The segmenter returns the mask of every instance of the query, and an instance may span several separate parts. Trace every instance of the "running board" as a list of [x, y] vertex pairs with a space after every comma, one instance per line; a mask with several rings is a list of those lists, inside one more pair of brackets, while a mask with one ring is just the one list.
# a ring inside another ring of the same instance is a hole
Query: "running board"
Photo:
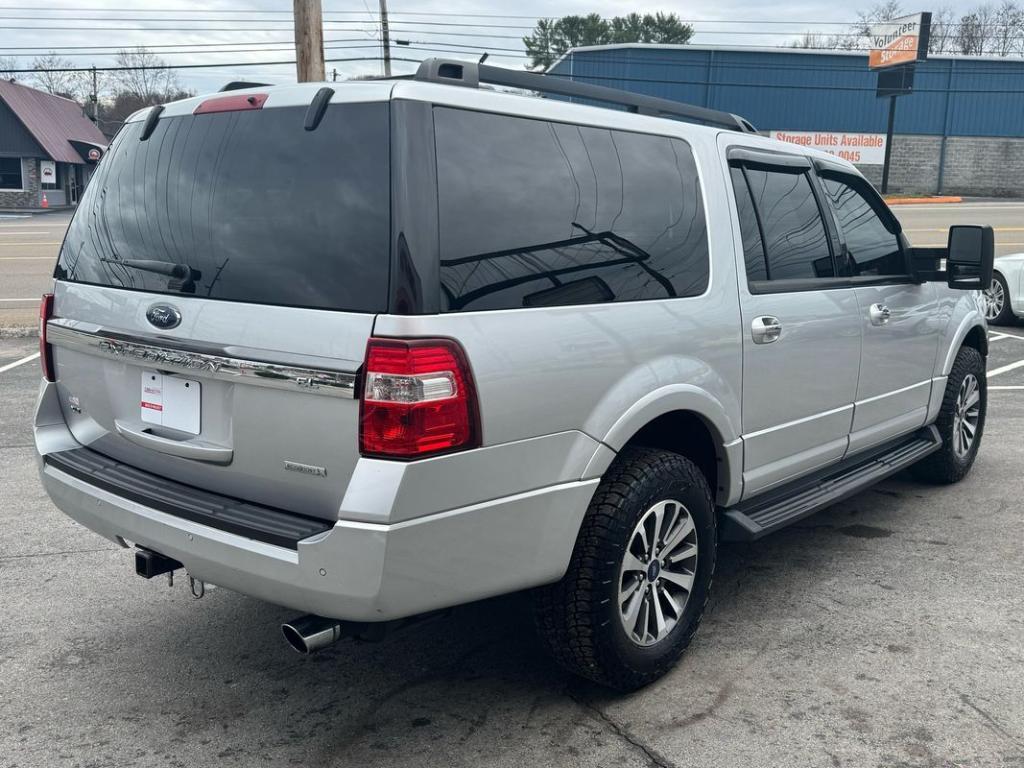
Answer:
[[796, 522], [826, 507], [845, 499], [917, 462], [940, 448], [943, 442], [934, 424], [874, 450], [856, 455], [805, 478], [800, 479], [722, 512], [720, 520], [720, 539], [732, 541], [753, 541]]

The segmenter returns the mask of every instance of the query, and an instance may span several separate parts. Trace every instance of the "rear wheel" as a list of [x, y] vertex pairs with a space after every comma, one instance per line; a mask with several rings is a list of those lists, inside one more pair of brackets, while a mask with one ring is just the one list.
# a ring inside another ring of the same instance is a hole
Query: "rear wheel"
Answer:
[[994, 273], [990, 287], [983, 292], [985, 312], [986, 319], [992, 324], [1010, 324], [1014, 317], [1009, 299], [1009, 290], [1005, 279], [998, 273]]
[[984, 428], [987, 402], [987, 390], [985, 362], [979, 351], [970, 347], [963, 347], [959, 351], [947, 381], [943, 402], [936, 424], [943, 441], [941, 448], [914, 466], [911, 470], [915, 476], [928, 482], [947, 484], [959, 481], [966, 475], [974, 463], [980, 444]]
[[665, 451], [632, 447], [623, 452], [602, 481], [585, 516], [566, 576], [559, 582], [536, 592], [536, 612], [539, 631], [554, 658], [567, 670], [619, 690], [634, 690], [659, 678], [675, 664], [696, 631], [709, 595], [716, 559], [716, 521], [710, 489], [700, 470], [687, 458]]

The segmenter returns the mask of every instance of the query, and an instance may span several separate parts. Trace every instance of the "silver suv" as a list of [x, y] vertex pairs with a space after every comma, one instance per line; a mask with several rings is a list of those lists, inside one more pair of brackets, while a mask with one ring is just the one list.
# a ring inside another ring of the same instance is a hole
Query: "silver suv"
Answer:
[[[540, 633], [564, 667], [617, 689], [636, 689], [666, 672], [692, 639], [707, 601], [720, 540], [755, 540], [904, 468], [929, 481], [953, 483], [971, 469], [985, 425], [987, 328], [976, 290], [992, 282], [992, 233], [987, 227], [954, 227], [948, 249], [910, 249], [895, 217], [854, 167], [836, 158], [762, 138], [742, 118], [706, 109], [492, 67], [433, 60], [412, 79], [254, 88], [181, 101], [139, 112], [119, 132], [72, 220], [41, 315], [42, 382], [34, 424], [42, 482], [56, 505], [81, 524], [135, 551], [136, 571], [147, 578], [184, 569], [196, 594], [212, 583], [308, 614], [283, 627], [291, 644], [307, 653], [347, 635], [361, 636], [469, 601], [532, 588]], [[486, 82], [550, 92], [559, 98], [538, 98], [478, 87]]]

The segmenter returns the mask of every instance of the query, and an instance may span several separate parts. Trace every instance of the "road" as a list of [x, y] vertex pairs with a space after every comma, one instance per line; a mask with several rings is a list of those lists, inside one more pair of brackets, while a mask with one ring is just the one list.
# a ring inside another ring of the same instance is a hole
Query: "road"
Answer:
[[487, 601], [375, 644], [341, 643], [315, 657], [301, 657], [286, 647], [277, 626], [294, 613], [219, 588], [196, 602], [182, 579], [144, 581], [133, 574], [132, 555], [72, 522], [51, 505], [36, 479], [30, 420], [39, 374], [30, 338], [0, 341], [0, 767], [98, 766], [266, 768], [290, 765], [435, 768], [546, 767], [761, 768], [817, 767], [993, 768], [1024, 765], [1024, 536], [1021, 525], [1024, 412], [1024, 367], [1006, 368], [1024, 358], [1024, 326], [996, 329], [991, 338], [989, 419], [977, 465], [965, 482], [946, 488], [925, 487], [902, 475], [753, 545], [724, 545], [704, 625], [682, 663], [662, 681], [634, 695], [618, 697], [562, 674], [539, 652], [524, 595]]
[[[38, 215], [27, 218], [0, 218], [0, 327], [31, 327], [35, 325], [39, 296], [48, 290], [55, 260], [66, 228], [70, 220], [70, 214], [62, 212]], [[945, 246], [948, 227], [956, 223], [979, 223], [992, 225], [996, 230], [996, 245], [997, 255], [1024, 251], [1024, 201], [1005, 202], [894, 206], [894, 210], [913, 244], [921, 246]]]

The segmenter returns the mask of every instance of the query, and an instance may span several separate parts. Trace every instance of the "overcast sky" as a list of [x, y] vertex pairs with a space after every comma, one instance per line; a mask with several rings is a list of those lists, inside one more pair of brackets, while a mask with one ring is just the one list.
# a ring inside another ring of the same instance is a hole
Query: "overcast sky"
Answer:
[[[111, 65], [116, 48], [146, 45], [171, 64], [218, 64], [214, 69], [179, 70], [182, 86], [202, 92], [215, 90], [234, 78], [282, 83], [294, 79], [294, 65], [235, 67], [234, 62], [292, 61], [291, 0], [203, 0], [162, 0], [153, 3], [134, 0], [38, 0], [34, 5], [21, 0], [0, 0], [0, 56], [19, 54], [17, 60], [29, 68], [34, 54], [54, 49], [81, 67]], [[393, 56], [419, 59], [440, 53], [426, 48], [463, 50], [456, 55], [464, 57], [471, 51], [491, 50], [491, 63], [520, 67], [526, 62], [520, 37], [529, 32], [537, 17], [596, 12], [608, 17], [633, 12], [673, 12], [694, 23], [697, 33], [691, 42], [721, 45], [784, 45], [804, 31], [845, 32], [844, 24], [854, 21], [859, 8], [869, 8], [875, 0], [858, 3], [823, 3], [818, 0], [778, 0], [770, 3], [739, 0], [719, 0], [715, 3], [667, 2], [640, 5], [612, 0], [451, 0], [444, 4], [422, 0], [390, 0], [392, 40], [409, 40], [410, 47], [393, 46]], [[377, 26], [378, 0], [324, 0], [326, 58], [379, 57]], [[380, 72], [380, 63], [375, 62], [328, 62], [328, 77], [335, 66], [339, 77]], [[968, 0], [944, 2], [960, 15], [978, 3]], [[395, 71], [410, 71], [416, 64], [396, 62]], [[177, 53], [167, 45], [192, 45]], [[908, 13], [928, 9], [905, 4]]]

